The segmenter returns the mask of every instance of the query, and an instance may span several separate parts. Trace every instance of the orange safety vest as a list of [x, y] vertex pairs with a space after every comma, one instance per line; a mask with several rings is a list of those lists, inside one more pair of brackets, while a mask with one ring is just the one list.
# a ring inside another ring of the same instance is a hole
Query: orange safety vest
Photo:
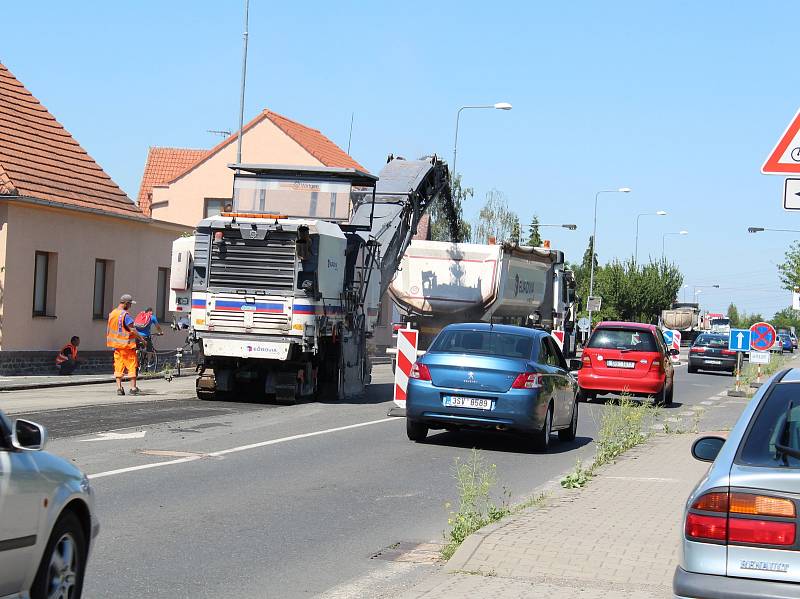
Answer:
[[[57, 366], [67, 361], [68, 359], [77, 360], [78, 352], [76, 347], [70, 343], [67, 343], [60, 351], [56, 357], [55, 362]], [[70, 356], [63, 355], [65, 350], [69, 350]]]
[[118, 308], [109, 313], [107, 328], [107, 346], [115, 349], [130, 348], [136, 348], [136, 343], [135, 338], [124, 326], [125, 318], [128, 314], [126, 310]]

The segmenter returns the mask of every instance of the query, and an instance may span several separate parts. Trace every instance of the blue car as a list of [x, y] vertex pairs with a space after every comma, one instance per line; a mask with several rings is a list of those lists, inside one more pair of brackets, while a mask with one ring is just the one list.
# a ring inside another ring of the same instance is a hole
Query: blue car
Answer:
[[553, 337], [545, 331], [507, 325], [471, 324], [448, 325], [437, 335], [426, 354], [413, 365], [407, 391], [406, 414], [407, 435], [411, 441], [422, 442], [430, 429], [457, 430], [463, 428], [474, 428], [516, 432], [528, 436], [536, 449], [547, 452], [553, 431], [557, 431], [560, 441], [575, 440], [578, 419], [577, 382], [569, 370], [580, 368], [580, 360], [574, 360], [568, 365]]
[[794, 353], [794, 347], [790, 335], [783, 333], [780, 334], [778, 334], [778, 339], [782, 349], [782, 353], [787, 352]]

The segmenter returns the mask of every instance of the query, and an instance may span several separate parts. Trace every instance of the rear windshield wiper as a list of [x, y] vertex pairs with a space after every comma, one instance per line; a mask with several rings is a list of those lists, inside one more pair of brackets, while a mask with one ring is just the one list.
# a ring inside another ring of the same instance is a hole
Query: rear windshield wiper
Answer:
[[792, 457], [800, 459], [800, 449], [791, 447], [787, 445], [790, 441], [790, 418], [793, 407], [793, 401], [790, 401], [785, 415], [785, 421], [782, 427], [778, 440], [775, 445], [776, 451], [776, 457], [782, 456], [784, 465], [788, 467], [788, 457]]

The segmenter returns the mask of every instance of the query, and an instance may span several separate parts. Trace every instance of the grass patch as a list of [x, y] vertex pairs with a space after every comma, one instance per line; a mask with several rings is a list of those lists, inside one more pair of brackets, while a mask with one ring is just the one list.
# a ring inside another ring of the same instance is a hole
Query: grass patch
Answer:
[[634, 402], [629, 395], [623, 394], [616, 403], [608, 405], [603, 413], [596, 443], [597, 450], [593, 462], [585, 469], [579, 460], [574, 470], [561, 480], [561, 486], [568, 489], [581, 488], [589, 482], [598, 468], [613, 461], [628, 450], [644, 442], [651, 434], [650, 428], [657, 418], [660, 410], [647, 401]]
[[[487, 525], [525, 509], [543, 504], [546, 499], [546, 494], [542, 493], [515, 505], [510, 505], [510, 491], [504, 487], [498, 504], [492, 499], [497, 483], [496, 465], [488, 463], [477, 449], [473, 448], [468, 459], [464, 462], [458, 457], [455, 462], [453, 475], [457, 482], [458, 496], [458, 510], [450, 512], [448, 519], [449, 530], [444, 533], [444, 544], [441, 553], [443, 559], [448, 560], [464, 540], [471, 534]], [[452, 505], [448, 503], [445, 508], [450, 509]]]

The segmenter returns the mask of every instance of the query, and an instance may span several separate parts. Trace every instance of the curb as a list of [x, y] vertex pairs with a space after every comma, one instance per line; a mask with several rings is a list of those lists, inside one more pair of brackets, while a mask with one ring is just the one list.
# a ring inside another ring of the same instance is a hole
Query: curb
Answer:
[[[22, 384], [12, 384], [0, 387], [0, 393], [13, 391], [30, 390], [50, 388], [68, 387], [90, 385], [114, 383], [116, 378], [110, 377], [106, 379], [78, 380], [70, 380], [54, 382], [49, 382]], [[145, 375], [136, 378], [141, 381], [164, 379], [164, 375]], [[183, 374], [179, 377], [173, 374], [173, 378], [183, 378], [188, 375]], [[126, 378], [125, 381], [130, 380]]]

